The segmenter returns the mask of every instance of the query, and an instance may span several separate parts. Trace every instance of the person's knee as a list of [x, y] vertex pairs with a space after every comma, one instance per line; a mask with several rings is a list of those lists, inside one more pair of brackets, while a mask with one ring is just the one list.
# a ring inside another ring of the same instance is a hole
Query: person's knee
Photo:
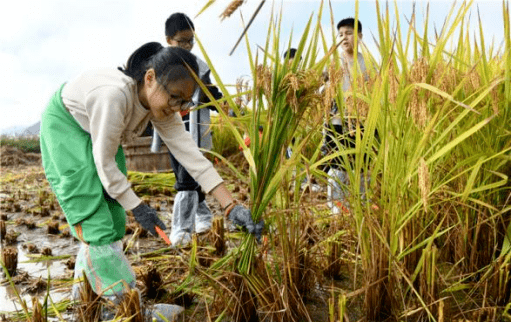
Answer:
[[118, 233], [115, 227], [112, 216], [110, 212], [106, 206], [100, 208], [96, 213], [79, 223], [81, 227], [81, 236], [86, 243], [97, 246], [106, 245], [114, 242], [119, 239]]

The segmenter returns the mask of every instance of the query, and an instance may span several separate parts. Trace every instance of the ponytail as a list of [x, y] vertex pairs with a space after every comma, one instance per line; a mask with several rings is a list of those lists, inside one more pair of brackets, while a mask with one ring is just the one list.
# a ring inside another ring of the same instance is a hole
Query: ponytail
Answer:
[[147, 69], [146, 67], [147, 63], [150, 59], [154, 55], [164, 48], [160, 43], [156, 42], [150, 42], [143, 45], [134, 52], [129, 58], [124, 68], [120, 67], [117, 68], [126, 75], [131, 77], [139, 83], [143, 82], [144, 75]]

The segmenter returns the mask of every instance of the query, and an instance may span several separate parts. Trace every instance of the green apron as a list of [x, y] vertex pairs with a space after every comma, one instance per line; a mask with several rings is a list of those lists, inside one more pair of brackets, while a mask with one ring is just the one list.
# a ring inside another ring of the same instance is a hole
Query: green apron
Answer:
[[[135, 276], [124, 254], [110, 254], [109, 247], [104, 247], [122, 239], [125, 233], [126, 213], [120, 204], [106, 193], [99, 178], [92, 154], [92, 141], [89, 133], [83, 130], [76, 120], [67, 110], [62, 102], [61, 95], [63, 85], [53, 96], [42, 116], [40, 132], [40, 142], [43, 167], [47, 178], [56, 196], [70, 226], [71, 234], [86, 244], [88, 251], [83, 253], [87, 258], [77, 258], [77, 262], [83, 262], [86, 267], [78, 267], [86, 272], [92, 287], [98, 294], [105, 293], [116, 293], [122, 291], [122, 284], [118, 283], [113, 287], [115, 283], [123, 280], [130, 284], [134, 282]], [[120, 146], [116, 156], [117, 167], [125, 174], [127, 173], [123, 150]]]

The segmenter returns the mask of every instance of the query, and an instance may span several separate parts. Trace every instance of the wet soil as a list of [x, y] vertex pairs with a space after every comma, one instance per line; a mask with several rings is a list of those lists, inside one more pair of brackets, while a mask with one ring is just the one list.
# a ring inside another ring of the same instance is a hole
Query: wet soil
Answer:
[[[12, 279], [15, 289], [4, 276], [0, 284], [0, 321], [2, 312], [5, 319], [14, 318], [16, 312], [22, 312], [18, 294], [31, 307], [31, 297], [38, 297], [41, 303], [48, 293], [55, 303], [70, 299], [73, 273], [74, 259], [80, 244], [70, 235], [68, 224], [45, 178], [39, 154], [28, 154], [2, 147], [2, 165], [0, 175], [0, 219], [6, 223], [6, 238], [2, 238], [2, 247], [15, 248], [18, 252], [18, 267]], [[160, 239], [152, 236], [141, 230], [132, 217], [128, 216], [126, 235], [123, 241], [128, 256], [137, 275], [137, 285], [142, 291], [143, 297], [147, 304], [155, 303], [175, 303], [187, 307], [182, 321], [212, 321], [223, 309], [212, 304], [210, 290], [201, 291], [195, 294], [182, 294], [175, 291], [179, 285], [189, 274], [190, 249], [171, 249]], [[314, 287], [305, 303], [312, 321], [329, 321], [329, 298], [335, 293], [342, 293], [353, 288], [346, 277], [351, 273], [346, 271], [343, 278], [334, 279], [327, 278]], [[152, 190], [151, 196], [141, 197], [158, 211], [170, 230], [170, 215], [175, 191], [164, 191], [160, 192]], [[233, 172], [222, 164], [216, 164], [217, 168], [237, 200], [246, 201], [248, 188], [236, 179]], [[212, 246], [209, 234], [198, 237], [205, 253]], [[207, 200], [214, 215], [221, 215], [220, 206], [208, 195]], [[73, 305], [68, 305], [68, 310], [62, 313], [65, 320], [72, 320], [76, 313], [73, 309]], [[147, 279], [160, 282], [158, 290], [148, 290]], [[358, 320], [360, 316], [359, 309], [353, 309], [349, 315], [350, 321]], [[360, 297], [355, 297], [347, 304], [353, 307], [361, 307]], [[320, 204], [325, 202], [323, 194], [315, 197]], [[155, 267], [157, 275], [151, 275], [147, 272]], [[247, 166], [240, 162], [239, 169]], [[212, 264], [210, 259], [204, 259], [206, 263]], [[227, 318], [222, 321], [231, 321]]]

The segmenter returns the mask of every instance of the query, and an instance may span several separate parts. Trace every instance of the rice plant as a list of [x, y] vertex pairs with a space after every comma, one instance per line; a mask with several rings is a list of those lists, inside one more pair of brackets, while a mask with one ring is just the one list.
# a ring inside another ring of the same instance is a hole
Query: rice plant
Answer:
[[[415, 11], [408, 23], [400, 21], [397, 3], [383, 5], [376, 1], [376, 10], [378, 54], [359, 48], [366, 62], [372, 66], [368, 81], [355, 73], [351, 89], [343, 93], [339, 86], [341, 74], [334, 33], [332, 47], [320, 24], [323, 6], [321, 1], [316, 24], [312, 15], [300, 39], [297, 56], [304, 59], [291, 62], [279, 59], [281, 50], [290, 46], [292, 39], [280, 39], [281, 12], [270, 17], [266, 45], [254, 54], [246, 37], [253, 87], [226, 97], [225, 101], [237, 116], [246, 110], [243, 118], [229, 118], [217, 102], [223, 128], [228, 130], [241, 147], [249, 167], [249, 176], [237, 170], [240, 181], [248, 183], [254, 222], [264, 218], [268, 228], [268, 241], [259, 247], [253, 236], [244, 236], [238, 246], [197, 276], [205, 277], [219, 293], [228, 290], [236, 297], [225, 303], [236, 320], [294, 321], [311, 319], [304, 304], [309, 289], [322, 283], [316, 268], [331, 277], [339, 272], [339, 266], [331, 265], [345, 254], [354, 287], [364, 296], [363, 314], [367, 320], [439, 321], [469, 316], [481, 320], [497, 320], [509, 315], [511, 251], [511, 200], [509, 178], [511, 171], [511, 133], [509, 125], [511, 102], [511, 45], [508, 2], [501, 2], [506, 42], [500, 49], [485, 46], [480, 20], [478, 36], [470, 38], [467, 14], [473, 3], [465, 2], [450, 11], [442, 28], [433, 38], [428, 33], [428, 12], [422, 29], [416, 26]], [[321, 167], [335, 159], [347, 170], [350, 178], [349, 216], [342, 219], [325, 214], [318, 205], [307, 205], [297, 183], [307, 174], [326, 181]], [[355, 148], [347, 149], [341, 144], [345, 137], [339, 136], [336, 141], [340, 151], [325, 157], [320, 154], [320, 130], [333, 100], [352, 124]], [[344, 319], [347, 297], [332, 298], [330, 320]], [[221, 90], [228, 92], [198, 39], [198, 43]], [[360, 175], [371, 176], [365, 197], [360, 194]], [[320, 75], [326, 71], [332, 81], [325, 85]], [[317, 241], [310, 236], [314, 229], [322, 230]], [[200, 279], [190, 277], [188, 286], [201, 284]], [[329, 230], [320, 227], [321, 218], [327, 218]], [[251, 136], [250, 148], [244, 144], [243, 134]], [[290, 159], [284, 156], [288, 146], [293, 151]], [[395, 13], [396, 24], [389, 19], [392, 9]], [[456, 47], [448, 47], [456, 36]], [[327, 253], [327, 266], [321, 256]], [[356, 1], [355, 19], [359, 15]]]
[[[390, 32], [389, 7], [378, 16], [380, 38], [381, 74], [377, 76], [371, 91], [381, 95], [361, 96], [369, 104], [366, 129], [373, 125], [381, 135], [381, 143], [373, 163], [367, 165], [376, 180], [371, 185], [377, 195], [369, 198], [377, 201], [380, 210], [373, 214], [358, 196], [356, 184], [352, 188], [355, 223], [359, 231], [363, 271], [369, 287], [366, 297], [366, 311], [369, 319], [377, 320], [389, 317], [435, 320], [439, 314], [437, 305], [441, 294], [434, 285], [442, 279], [440, 266], [456, 263], [455, 269], [467, 274], [455, 283], [477, 279], [481, 271], [492, 270], [497, 257], [503, 256], [501, 247], [508, 222], [504, 213], [509, 211], [509, 187], [508, 180], [511, 143], [509, 133], [509, 97], [503, 94], [510, 81], [504, 77], [504, 57], [509, 57], [509, 46], [504, 50], [503, 56], [485, 57], [482, 33], [480, 37], [482, 51], [469, 52], [478, 45], [471, 45], [468, 38], [463, 36], [468, 28], [463, 19], [471, 3], [463, 3], [457, 12], [451, 11], [452, 20], [445, 24], [434, 44], [430, 44], [426, 34], [422, 35], [416, 33], [413, 23], [409, 25], [408, 36], [415, 39], [414, 60], [410, 62], [399, 40], [400, 32]], [[357, 174], [363, 163], [363, 154], [372, 152], [366, 147], [373, 147], [372, 137], [360, 137], [362, 151], [356, 154], [353, 172]], [[445, 46], [458, 28], [461, 45], [451, 54]], [[399, 86], [394, 94], [391, 89], [392, 78], [397, 76]], [[481, 282], [471, 285], [473, 292], [482, 291]], [[505, 21], [509, 11], [506, 6], [503, 10]], [[395, 44], [387, 48], [381, 44]], [[419, 304], [422, 310], [413, 310]]]

